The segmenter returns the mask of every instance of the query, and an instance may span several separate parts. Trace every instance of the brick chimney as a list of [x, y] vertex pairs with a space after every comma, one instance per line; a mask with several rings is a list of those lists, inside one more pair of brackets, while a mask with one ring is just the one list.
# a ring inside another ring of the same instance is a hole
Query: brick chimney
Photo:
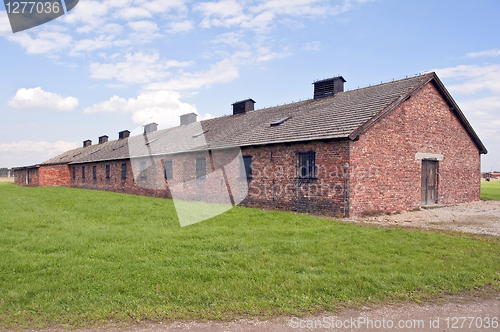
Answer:
[[144, 131], [145, 135], [147, 133], [153, 132], [158, 130], [157, 129], [158, 124], [153, 122], [153, 123], [148, 124], [144, 126]]
[[106, 135], [99, 137], [99, 144], [101, 144], [107, 142], [108, 142], [109, 137]]
[[129, 137], [130, 135], [130, 131], [126, 130], [119, 132], [119, 139], [124, 139]]
[[233, 115], [239, 114], [243, 114], [249, 111], [250, 111], [254, 110], [254, 106], [255, 102], [253, 99], [249, 99], [241, 101], [232, 104], [233, 108]]
[[314, 82], [314, 99], [316, 99], [333, 96], [337, 93], [344, 91], [344, 83], [347, 81], [341, 76], [331, 78]]
[[193, 123], [197, 121], [197, 114], [193, 113], [189, 113], [180, 116], [180, 125], [187, 125]]
[[86, 140], [84, 141], [83, 142], [83, 146], [84, 148], [92, 145], [92, 141], [90, 140]]

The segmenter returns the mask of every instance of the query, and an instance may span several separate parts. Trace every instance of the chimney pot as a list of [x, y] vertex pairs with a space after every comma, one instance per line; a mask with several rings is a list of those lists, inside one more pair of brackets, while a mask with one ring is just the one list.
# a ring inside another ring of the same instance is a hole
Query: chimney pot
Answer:
[[148, 124], [144, 126], [144, 134], [152, 132], [157, 131], [157, 128], [158, 124], [153, 122], [153, 123]]
[[332, 96], [339, 92], [344, 92], [344, 83], [347, 81], [341, 76], [332, 78], [326, 79], [314, 82], [314, 99], [317, 99]]
[[86, 140], [84, 141], [83, 142], [83, 146], [84, 148], [92, 145], [92, 141], [90, 140]]
[[108, 142], [109, 137], [106, 135], [99, 137], [99, 144], [101, 144], [107, 142]]
[[192, 113], [185, 114], [180, 116], [180, 125], [187, 125], [193, 123], [197, 121], [197, 114], [196, 114], [192, 112]]
[[243, 114], [249, 111], [250, 111], [254, 110], [254, 106], [255, 102], [253, 99], [248, 99], [246, 100], [240, 101], [232, 104], [233, 108], [233, 115], [239, 114]]
[[130, 135], [130, 131], [126, 130], [119, 132], [119, 139], [124, 139], [129, 137]]

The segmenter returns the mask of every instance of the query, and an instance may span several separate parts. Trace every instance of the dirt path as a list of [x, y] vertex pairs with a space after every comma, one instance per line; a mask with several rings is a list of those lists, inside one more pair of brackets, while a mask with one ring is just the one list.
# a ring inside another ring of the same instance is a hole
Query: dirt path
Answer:
[[385, 226], [448, 230], [460, 232], [491, 235], [500, 237], [500, 201], [477, 201], [479, 202], [466, 203], [449, 206], [430, 209], [426, 209], [417, 211], [403, 212], [399, 214], [362, 218], [353, 218], [349, 219], [350, 222]]
[[[490, 292], [477, 297], [470, 295], [463, 295], [447, 296], [433, 303], [421, 304], [414, 303], [368, 307], [364, 307], [360, 309], [347, 309], [337, 313], [331, 313], [327, 312], [319, 315], [307, 317], [284, 317], [265, 321], [255, 320], [242, 320], [231, 322], [180, 322], [158, 323], [144, 323], [124, 328], [80, 329], [71, 331], [76, 332], [124, 332], [128, 331], [139, 332], [169, 331], [176, 332], [255, 332], [330, 331], [436, 331], [500, 331], [500, 293]], [[62, 331], [62, 329], [51, 328], [39, 332], [49, 332]]]

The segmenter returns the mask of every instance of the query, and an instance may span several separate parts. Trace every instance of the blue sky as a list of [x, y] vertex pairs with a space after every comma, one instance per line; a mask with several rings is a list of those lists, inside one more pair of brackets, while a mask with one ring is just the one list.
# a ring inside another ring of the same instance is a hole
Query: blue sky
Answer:
[[160, 0], [81, 0], [76, 8], [58, 19], [24, 32], [12, 34], [4, 7], [0, 5], [0, 115], [2, 127], [0, 134], [0, 167], [12, 167], [39, 163], [68, 149], [81, 146], [83, 140], [90, 139], [96, 142], [101, 134], [117, 140], [119, 130], [132, 130], [154, 120], [163, 128], [177, 125], [181, 114], [196, 111], [202, 119], [231, 113], [231, 103], [253, 97], [258, 108], [312, 98], [312, 81], [339, 75], [347, 79], [346, 90], [435, 70], [456, 100], [489, 151], [482, 159], [482, 170], [500, 169], [500, 41], [498, 37], [500, 1], [485, 1], [317, 0], [232, 0], [210, 1]]

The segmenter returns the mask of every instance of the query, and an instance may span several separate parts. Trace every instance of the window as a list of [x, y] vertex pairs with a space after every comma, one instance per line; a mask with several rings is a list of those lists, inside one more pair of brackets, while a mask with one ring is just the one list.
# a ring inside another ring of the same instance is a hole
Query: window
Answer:
[[247, 178], [245, 179], [251, 179], [252, 177], [252, 156], [243, 156], [244, 168], [244, 174], [241, 175], [245, 177]]
[[273, 127], [278, 126], [284, 122], [291, 118], [292, 117], [286, 117], [282, 118], [278, 120], [271, 123], [270, 126]]
[[122, 164], [122, 178], [124, 181], [127, 177], [127, 164]]
[[110, 165], [106, 165], [106, 179], [110, 179]]
[[146, 162], [141, 162], [140, 165], [140, 178], [142, 179], [146, 179], [147, 177], [147, 173]]
[[200, 132], [193, 135], [193, 136], [191, 137], [196, 138], [208, 132], [208, 130], [207, 130]]
[[96, 166], [93, 166], [92, 170], [93, 176], [94, 181], [96, 178]]
[[315, 178], [315, 153], [314, 151], [310, 151], [308, 152], [302, 153], [298, 153], [298, 178], [305, 179], [311, 179]]
[[170, 161], [164, 161], [165, 174], [165, 178], [168, 179], [172, 179], [173, 175], [173, 168], [172, 161], [168, 160]]
[[196, 178], [205, 178], [206, 174], [206, 158], [196, 158]]
[[76, 167], [73, 167], [73, 174], [72, 175], [73, 179], [76, 179]]
[[85, 179], [85, 166], [82, 166], [82, 179]]

